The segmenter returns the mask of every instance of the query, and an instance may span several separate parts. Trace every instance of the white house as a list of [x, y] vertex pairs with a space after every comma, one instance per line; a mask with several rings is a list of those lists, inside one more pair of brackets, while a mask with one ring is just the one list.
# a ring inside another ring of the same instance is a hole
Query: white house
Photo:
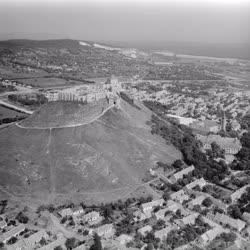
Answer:
[[162, 206], [165, 201], [164, 199], [159, 199], [157, 200], [153, 200], [153, 201], [141, 204], [141, 208], [144, 213], [148, 213], [152, 212], [153, 208], [158, 206]]
[[105, 238], [109, 238], [113, 236], [115, 232], [115, 230], [113, 226], [113, 224], [105, 224], [101, 226], [94, 229], [92, 229], [90, 230], [90, 234], [96, 233], [101, 237]]
[[149, 225], [147, 225], [143, 227], [139, 229], [138, 228], [138, 233], [139, 233], [144, 236], [146, 236], [146, 234], [152, 231], [152, 227]]
[[14, 227], [10, 230], [2, 234], [2, 236], [0, 236], [0, 241], [3, 241], [1, 242], [6, 243], [9, 239], [18, 235], [25, 230], [25, 226], [23, 224], [19, 224], [19, 225]]
[[102, 219], [102, 218], [99, 212], [93, 211], [89, 213], [88, 213], [83, 216], [83, 220], [91, 224], [95, 224], [99, 223]]
[[172, 200], [182, 203], [184, 201], [189, 199], [189, 197], [185, 192], [183, 189], [180, 190], [171, 194], [170, 197]]

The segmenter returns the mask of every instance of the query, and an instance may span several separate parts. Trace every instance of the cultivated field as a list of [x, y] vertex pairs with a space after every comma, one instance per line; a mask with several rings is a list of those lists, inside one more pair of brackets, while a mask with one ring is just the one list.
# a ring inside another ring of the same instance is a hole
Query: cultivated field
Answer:
[[60, 79], [62, 78], [48, 78], [44, 77], [46, 78], [32, 78], [20, 79], [19, 81], [25, 84], [30, 85], [34, 87], [41, 87], [45, 88], [56, 87], [61, 87], [73, 85], [81, 84], [83, 83], [79, 81]]

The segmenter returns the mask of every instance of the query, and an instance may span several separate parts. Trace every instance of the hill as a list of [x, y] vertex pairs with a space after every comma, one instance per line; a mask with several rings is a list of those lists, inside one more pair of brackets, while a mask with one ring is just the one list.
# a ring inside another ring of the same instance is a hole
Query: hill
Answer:
[[[2, 187], [14, 194], [44, 195], [49, 194], [57, 195], [77, 192], [81, 193], [107, 191], [134, 186], [141, 182], [147, 170], [153, 166], [157, 160], [170, 163], [174, 160], [182, 156], [173, 146], [165, 144], [164, 140], [150, 132], [150, 127], [145, 123], [151, 119], [151, 112], [140, 103], [136, 104], [139, 108], [132, 106], [122, 99], [120, 108], [111, 107], [101, 112], [98, 108], [94, 109], [94, 114], [90, 115], [91, 112], [81, 121], [83, 125], [79, 125], [79, 119], [75, 125], [61, 122], [60, 128], [47, 128], [56, 123], [59, 112], [61, 116], [60, 121], [68, 119], [69, 110], [74, 110], [74, 114], [81, 111], [83, 107], [76, 103], [48, 103], [18, 126], [14, 125], [0, 131], [0, 145], [0, 182]], [[39, 122], [39, 117], [41, 122], [40, 129], [36, 127]], [[47, 112], [47, 122], [43, 119]]]

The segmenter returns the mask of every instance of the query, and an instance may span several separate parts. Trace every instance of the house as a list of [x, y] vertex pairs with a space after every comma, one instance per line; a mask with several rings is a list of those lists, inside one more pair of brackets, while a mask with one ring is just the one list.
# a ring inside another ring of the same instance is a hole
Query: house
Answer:
[[195, 121], [189, 125], [190, 127], [191, 128], [199, 133], [204, 134], [206, 134], [210, 132], [217, 133], [219, 132], [221, 126], [216, 122], [218, 121], [211, 120], [205, 119], [207, 120], [199, 121]]
[[182, 222], [186, 225], [188, 224], [191, 225], [195, 224], [196, 219], [199, 215], [199, 213], [193, 213], [189, 215], [182, 218]]
[[250, 188], [250, 185], [245, 185], [247, 186], [244, 186], [239, 189], [233, 193], [231, 195], [232, 202], [236, 202], [237, 200], [241, 198], [242, 194], [246, 192], [247, 188]]
[[91, 224], [95, 224], [99, 223], [102, 219], [102, 218], [99, 212], [93, 211], [89, 213], [88, 213], [83, 216], [83, 220]]
[[176, 182], [180, 179], [182, 179], [184, 175], [186, 175], [190, 173], [195, 169], [193, 165], [191, 166], [190, 166], [186, 168], [182, 169], [184, 170], [179, 171], [171, 176], [170, 180], [174, 182]]
[[7, 224], [5, 220], [1, 220], [0, 223], [0, 229], [4, 228], [8, 225]]
[[48, 235], [45, 230], [41, 230], [33, 234], [27, 238], [23, 238], [15, 243], [16, 244], [10, 245], [8, 246], [8, 250], [22, 250], [31, 249], [35, 249], [35, 247], [39, 242], [42, 238], [47, 239], [48, 237]]
[[215, 227], [211, 229], [206, 232], [200, 236], [199, 242], [203, 245], [206, 245], [213, 240], [218, 236], [224, 232], [224, 229], [221, 227]]
[[65, 208], [63, 209], [59, 212], [58, 212], [61, 217], [70, 216], [74, 215], [73, 214], [73, 212], [71, 208]]
[[134, 219], [134, 221], [142, 221], [144, 220], [152, 217], [152, 214], [150, 212], [144, 213], [142, 211], [138, 210], [133, 213]]
[[172, 200], [182, 203], [184, 201], [189, 199], [189, 197], [185, 192], [183, 189], [180, 190], [171, 194], [170, 197]]
[[41, 250], [51, 250], [58, 246], [62, 246], [64, 245], [66, 240], [64, 236], [62, 234], [58, 234], [57, 237], [57, 239], [53, 241], [46, 245], [45, 245], [40, 248], [37, 249]]
[[5, 243], [11, 238], [17, 236], [22, 232], [25, 230], [25, 226], [23, 224], [19, 224], [19, 225], [14, 227], [10, 230], [2, 234], [2, 236], [0, 236], [0, 242], [1, 240], [4, 244]]
[[132, 241], [133, 239], [133, 237], [129, 235], [125, 234], [121, 234], [120, 236], [115, 239], [122, 245], [126, 245], [127, 243]]
[[224, 225], [229, 225], [231, 227], [236, 229], [240, 232], [241, 231], [245, 228], [246, 224], [247, 223], [239, 219], [234, 219], [228, 216], [229, 215], [221, 214], [217, 212], [214, 217], [214, 221], [218, 222], [217, 223], [226, 226]]
[[211, 149], [211, 144], [214, 142], [220, 146], [220, 148], [224, 150], [225, 152], [225, 154], [231, 154], [233, 155], [238, 153], [241, 148], [241, 144], [239, 140], [237, 138], [223, 137], [219, 136], [221, 135], [213, 135], [211, 134], [207, 136], [199, 135], [196, 136], [199, 141], [201, 141], [204, 150]]
[[139, 233], [143, 236], [144, 236], [148, 235], [146, 234], [152, 231], [152, 227], [149, 225], [147, 225], [143, 227], [139, 229], [138, 228], [138, 233]]
[[167, 208], [163, 208], [165, 209], [161, 209], [154, 214], [157, 220], [162, 219], [164, 219], [165, 215], [165, 213], [170, 209]]
[[141, 204], [141, 208], [144, 213], [148, 213], [152, 212], [153, 208], [158, 206], [162, 206], [165, 202], [165, 200], [163, 199], [159, 199], [157, 200], [153, 200], [153, 201]]
[[201, 195], [197, 197], [189, 202], [189, 206], [192, 207], [194, 207], [196, 205], [201, 205], [202, 203], [207, 197], [206, 195]]
[[169, 224], [168, 226], [160, 230], [154, 232], [155, 239], [156, 238], [157, 238], [161, 240], [161, 241], [165, 239], [170, 231], [175, 230], [178, 228], [176, 227], [178, 226]]
[[250, 213], [246, 212], [244, 212], [242, 216], [244, 220], [248, 222], [249, 224], [250, 222]]
[[87, 250], [87, 246], [84, 244], [82, 244], [73, 249], [74, 250]]
[[105, 238], [109, 238], [113, 236], [115, 232], [115, 230], [113, 226], [113, 224], [105, 224], [97, 228], [93, 229], [90, 230], [90, 234], [96, 233], [101, 237]]
[[204, 179], [205, 178], [199, 178], [201, 179], [196, 179], [196, 180], [186, 185], [186, 188], [190, 190], [191, 189], [192, 189], [197, 186], [201, 187], [200, 188], [204, 187], [207, 183]]
[[72, 209], [73, 215], [74, 216], [79, 216], [84, 213], [84, 209], [80, 206], [78, 207], [76, 207]]

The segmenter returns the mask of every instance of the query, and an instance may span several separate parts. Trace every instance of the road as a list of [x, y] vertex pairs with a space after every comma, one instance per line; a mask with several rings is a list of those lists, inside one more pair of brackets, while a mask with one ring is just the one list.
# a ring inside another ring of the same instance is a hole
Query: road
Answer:
[[104, 110], [98, 115], [94, 118], [87, 122], [82, 123], [78, 124], [74, 124], [61, 126], [51, 127], [40, 127], [34, 126], [35, 127], [23, 126], [21, 124], [17, 123], [16, 124], [17, 127], [24, 129], [34, 129], [41, 130], [52, 129], [69, 128], [77, 127], [86, 125], [92, 123], [100, 118], [109, 110], [115, 106], [113, 105], [110, 106]]
[[26, 109], [22, 107], [17, 106], [13, 104], [11, 104], [3, 100], [0, 100], [0, 105], [16, 110], [21, 112], [29, 114], [33, 114], [34, 111], [31, 111]]

